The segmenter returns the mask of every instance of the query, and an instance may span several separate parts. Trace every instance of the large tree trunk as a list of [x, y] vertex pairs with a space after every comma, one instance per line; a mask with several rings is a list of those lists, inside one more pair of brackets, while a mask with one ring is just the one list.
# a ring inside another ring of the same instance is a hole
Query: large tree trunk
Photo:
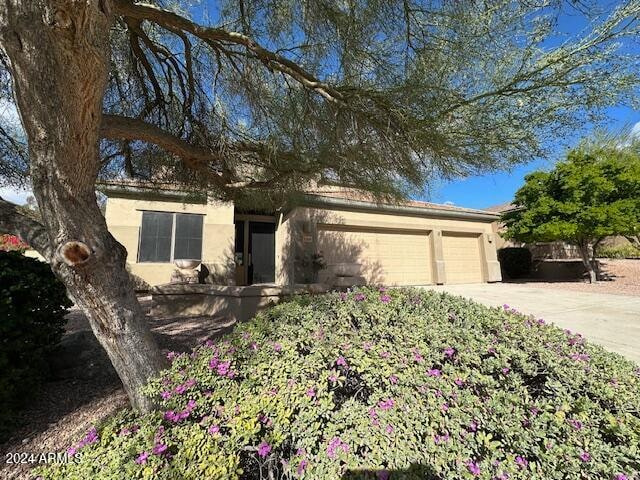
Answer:
[[154, 405], [138, 391], [163, 366], [163, 359], [153, 339], [125, 269], [126, 251], [109, 233], [95, 198], [95, 183], [100, 166], [99, 149], [99, 128], [109, 63], [110, 0], [5, 0], [0, 6], [0, 43], [9, 61], [16, 100], [28, 138], [30, 167], [33, 188], [49, 239], [48, 259], [55, 274], [64, 282], [71, 297], [86, 315], [97, 338], [108, 354], [125, 387], [133, 407], [146, 412]]
[[591, 258], [590, 251], [590, 247], [589, 242], [585, 241], [581, 241], [578, 245], [579, 250], [583, 264], [589, 276], [590, 283], [596, 283], [598, 279], [597, 272], [594, 267], [594, 263]]

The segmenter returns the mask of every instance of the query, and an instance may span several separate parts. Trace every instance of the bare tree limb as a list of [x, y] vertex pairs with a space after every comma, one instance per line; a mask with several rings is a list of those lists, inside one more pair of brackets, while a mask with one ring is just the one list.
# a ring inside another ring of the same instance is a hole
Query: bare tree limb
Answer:
[[343, 96], [339, 91], [317, 78], [294, 62], [263, 47], [250, 37], [238, 32], [232, 32], [219, 28], [203, 27], [173, 12], [148, 4], [134, 2], [130, 0], [114, 0], [114, 10], [116, 14], [136, 19], [142, 21], [147, 20], [171, 31], [180, 30], [191, 34], [208, 43], [229, 44], [242, 46], [270, 69], [284, 73], [291, 77], [307, 88], [316, 92], [329, 101], [336, 103], [343, 103]]

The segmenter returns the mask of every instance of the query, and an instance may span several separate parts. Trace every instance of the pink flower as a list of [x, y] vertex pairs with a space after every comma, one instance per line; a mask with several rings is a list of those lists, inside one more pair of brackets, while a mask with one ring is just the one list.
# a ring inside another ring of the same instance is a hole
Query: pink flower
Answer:
[[392, 425], [388, 424], [385, 430], [387, 434], [389, 434], [393, 433], [394, 429]]
[[315, 392], [314, 388], [310, 387], [311, 388], [307, 389], [306, 394], [309, 398], [314, 398], [316, 396], [316, 392]]
[[168, 448], [166, 444], [160, 443], [158, 444], [156, 444], [153, 448], [152, 453], [156, 455], [160, 455], [164, 453], [167, 449]]
[[619, 473], [615, 475], [615, 480], [628, 480], [628, 478], [625, 474]]
[[455, 384], [459, 387], [463, 386], [464, 385], [464, 381], [462, 379], [458, 378], [457, 377], [454, 381]]
[[384, 351], [380, 353], [380, 356], [383, 358], [388, 358], [390, 357], [390, 353], [388, 351]]
[[437, 445], [439, 445], [448, 441], [449, 441], [450, 437], [449, 433], [446, 433], [442, 435], [434, 435], [434, 443]]
[[297, 474], [300, 476], [304, 473], [308, 465], [308, 461], [306, 459], [302, 459], [298, 467], [297, 468]]
[[454, 355], [456, 351], [454, 348], [450, 347], [448, 347], [443, 351], [444, 355], [444, 356], [449, 358], [453, 356]]
[[523, 469], [527, 467], [528, 463], [527, 459], [519, 455], [515, 457], [515, 462], [519, 467]]
[[585, 463], [590, 461], [591, 459], [591, 457], [589, 453], [585, 451], [583, 451], [579, 456], [580, 459]]
[[399, 380], [397, 376], [395, 375], [391, 375], [389, 378], [390, 383], [394, 385], [398, 383]]
[[503, 367], [505, 368], [501, 368], [503, 369], [501, 370], [504, 375], [506, 375], [510, 372], [510, 368], [506, 367]]
[[390, 302], [391, 301], [391, 297], [389, 295], [385, 294], [381, 296], [380, 299], [381, 302], [386, 304]]
[[162, 391], [161, 393], [161, 397], [165, 400], [171, 398], [172, 394], [170, 391]]
[[423, 360], [424, 362], [424, 357], [416, 350], [414, 350], [413, 355], [413, 360], [418, 363], [421, 363]]
[[282, 348], [282, 345], [278, 343], [274, 343], [273, 347], [274, 351], [279, 352], [281, 352]]
[[169, 361], [173, 361], [177, 356], [179, 354], [175, 353], [177, 352], [171, 351], [167, 353], [166, 356]]
[[468, 430], [472, 432], [476, 432], [478, 429], [478, 424], [474, 419], [469, 425]]
[[335, 459], [337, 455], [340, 450], [344, 453], [348, 453], [350, 447], [339, 438], [341, 437], [333, 437], [329, 443], [327, 447], [327, 456], [332, 459]]
[[147, 460], [149, 456], [149, 453], [145, 451], [142, 451], [135, 460], [135, 463], [138, 464], [146, 464]]
[[336, 360], [336, 365], [347, 367], [348, 366], [346, 360], [343, 356], [339, 356]]
[[427, 375], [433, 377], [437, 377], [441, 376], [441, 371], [438, 369], [431, 369], [427, 370]]
[[364, 301], [366, 298], [366, 296], [362, 293], [358, 293], [354, 296], [354, 300], [360, 302], [360, 301]]
[[480, 474], [480, 468], [478, 464], [470, 460], [466, 462], [466, 464], [468, 471], [474, 476], [479, 476]]
[[583, 427], [583, 425], [581, 421], [574, 419], [568, 419], [567, 421], [571, 426], [577, 430], [581, 430]]
[[209, 425], [208, 432], [211, 436], [212, 435], [218, 434], [220, 431], [220, 426], [215, 424], [210, 426]]
[[271, 452], [271, 446], [267, 443], [263, 441], [263, 442], [259, 444], [257, 452], [258, 452], [258, 455], [264, 458], [265, 457]]
[[383, 410], [388, 410], [394, 407], [395, 405], [395, 401], [391, 398], [389, 398], [383, 401], [382, 400], [378, 403], [378, 407], [382, 409]]
[[74, 446], [70, 446], [66, 451], [67, 455], [72, 456], [76, 454], [77, 450], [78, 449]]

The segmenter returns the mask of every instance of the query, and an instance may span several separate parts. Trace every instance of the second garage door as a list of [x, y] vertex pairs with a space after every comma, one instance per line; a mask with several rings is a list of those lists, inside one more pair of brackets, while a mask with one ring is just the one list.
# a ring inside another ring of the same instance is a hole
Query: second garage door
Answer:
[[318, 234], [318, 250], [323, 252], [327, 264], [344, 263], [358, 263], [362, 265], [362, 272], [368, 283], [392, 285], [422, 285], [432, 283], [431, 253], [428, 232], [420, 231], [403, 231], [387, 229], [365, 229], [343, 226], [319, 225]]
[[473, 235], [457, 233], [443, 233], [442, 245], [447, 284], [464, 283], [480, 283], [484, 281], [481, 259], [480, 242], [480, 238], [478, 234]]

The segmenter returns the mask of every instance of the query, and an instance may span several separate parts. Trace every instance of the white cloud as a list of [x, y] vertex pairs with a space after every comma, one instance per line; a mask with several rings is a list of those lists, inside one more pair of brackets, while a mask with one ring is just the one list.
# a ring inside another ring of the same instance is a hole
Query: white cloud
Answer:
[[640, 140], [640, 122], [637, 122], [632, 128], [630, 134], [631, 137], [635, 138]]
[[8, 201], [16, 204], [21, 205], [25, 204], [28, 196], [32, 195], [31, 191], [27, 189], [22, 189], [15, 187], [0, 187], [0, 197]]

